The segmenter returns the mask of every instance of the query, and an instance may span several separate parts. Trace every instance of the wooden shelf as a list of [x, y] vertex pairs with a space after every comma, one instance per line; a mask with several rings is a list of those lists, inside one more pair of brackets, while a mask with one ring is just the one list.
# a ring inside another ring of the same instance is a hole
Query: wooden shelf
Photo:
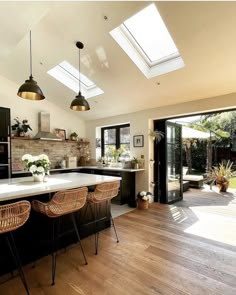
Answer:
[[54, 143], [55, 142], [60, 143], [65, 142], [72, 143], [76, 143], [82, 145], [87, 145], [90, 143], [86, 141], [81, 141], [65, 140], [60, 140], [44, 139], [37, 139], [30, 137], [24, 136], [26, 137], [11, 137], [12, 140], [26, 140], [41, 141], [49, 141]]

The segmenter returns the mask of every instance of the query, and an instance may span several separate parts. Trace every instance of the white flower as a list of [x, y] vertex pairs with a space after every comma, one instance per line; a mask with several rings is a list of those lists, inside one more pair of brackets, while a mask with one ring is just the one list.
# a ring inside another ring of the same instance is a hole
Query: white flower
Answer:
[[39, 159], [39, 157], [37, 156], [32, 156], [32, 162], [38, 161]]
[[44, 160], [48, 162], [49, 162], [49, 159], [47, 155], [45, 154], [41, 154], [38, 156], [39, 160]]
[[41, 174], [44, 173], [45, 170], [44, 169], [41, 165], [40, 167], [37, 167], [37, 171]]
[[29, 169], [30, 172], [33, 173], [37, 171], [37, 166], [36, 165], [32, 165]]
[[149, 200], [149, 197], [148, 196], [144, 196], [143, 195], [142, 200], [147, 201]]
[[145, 191], [142, 191], [140, 192], [140, 196], [143, 196], [141, 197], [146, 196], [146, 192]]
[[22, 159], [24, 161], [25, 167], [28, 170], [32, 173], [41, 174], [45, 173], [49, 174], [50, 164], [50, 162], [48, 156], [44, 154], [42, 154], [38, 156], [34, 156], [27, 154], [23, 156]]
[[31, 161], [32, 160], [32, 156], [30, 154], [26, 154], [22, 156], [22, 161]]

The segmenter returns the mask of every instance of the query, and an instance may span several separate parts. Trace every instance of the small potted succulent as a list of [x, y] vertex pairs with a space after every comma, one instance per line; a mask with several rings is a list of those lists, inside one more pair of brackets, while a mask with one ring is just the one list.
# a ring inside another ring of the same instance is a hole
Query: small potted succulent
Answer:
[[74, 141], [77, 141], [78, 137], [78, 134], [75, 132], [74, 132], [70, 134], [70, 139]]
[[133, 169], [139, 169], [139, 161], [137, 157], [133, 157], [132, 164], [133, 162]]

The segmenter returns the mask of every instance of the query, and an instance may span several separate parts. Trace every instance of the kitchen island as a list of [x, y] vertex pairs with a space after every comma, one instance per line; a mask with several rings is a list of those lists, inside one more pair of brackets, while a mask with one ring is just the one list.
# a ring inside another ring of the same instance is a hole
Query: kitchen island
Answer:
[[[73, 172], [74, 173], [65, 173], [48, 176], [48, 182], [33, 182], [33, 177], [25, 177], [10, 179], [0, 180], [0, 205], [26, 199], [30, 201], [37, 199], [44, 202], [50, 199], [54, 192], [66, 189], [70, 189], [87, 186], [93, 186], [105, 182], [120, 180], [119, 177], [86, 174]], [[14, 232], [16, 242], [23, 264], [29, 263], [34, 260], [49, 254], [51, 250], [51, 220], [48, 218], [31, 210], [30, 218], [25, 225]], [[59, 237], [57, 245], [58, 249], [64, 248], [77, 241], [70, 218], [70, 216], [61, 216], [59, 232]], [[79, 230], [81, 238], [93, 234], [94, 229], [93, 218], [93, 208], [90, 210], [85, 210], [86, 204], [80, 211], [76, 213], [76, 220]], [[8, 272], [14, 268], [3, 236], [0, 236], [0, 274]], [[104, 218], [104, 222], [101, 226], [101, 229], [110, 226], [109, 212], [110, 206], [106, 204], [101, 204], [99, 217]]]
[[[50, 172], [52, 174], [66, 173], [75, 172], [85, 173], [95, 175], [112, 176], [121, 178], [121, 182], [120, 189], [118, 196], [111, 201], [113, 202], [122, 205], [126, 203], [131, 207], [136, 207], [136, 177], [137, 173], [142, 173], [145, 169], [136, 169], [128, 168], [114, 167], [92, 166], [81, 166], [73, 168], [65, 168], [51, 169]], [[30, 173], [26, 171], [16, 171], [12, 173], [12, 177], [19, 177], [23, 176], [30, 175]]]

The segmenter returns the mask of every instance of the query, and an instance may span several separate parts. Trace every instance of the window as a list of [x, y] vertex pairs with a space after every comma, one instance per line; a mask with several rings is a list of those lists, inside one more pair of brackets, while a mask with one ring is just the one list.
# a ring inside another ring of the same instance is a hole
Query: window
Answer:
[[[72, 90], [76, 93], [80, 92], [79, 91], [79, 71], [69, 63], [66, 61], [64, 61], [59, 64], [53, 68], [48, 71], [47, 73], [66, 86]], [[80, 73], [81, 90], [82, 90], [83, 95], [87, 98], [96, 96], [101, 94], [104, 93], [100, 88], [96, 86], [97, 85], [84, 75], [84, 74]]]
[[103, 156], [107, 157], [109, 161], [110, 160], [112, 159], [112, 150], [117, 149], [121, 149], [123, 153], [119, 156], [121, 160], [129, 157], [130, 155], [130, 126], [129, 124], [125, 124], [123, 125], [111, 126], [102, 128], [101, 131], [102, 154], [102, 156], [105, 157]]
[[144, 74], [148, 78], [149, 78], [175, 70], [184, 66], [184, 63], [174, 42], [157, 9], [155, 4], [151, 4], [139, 12], [122, 23], [121, 25], [110, 32], [112, 36], [121, 47], [128, 55]]

